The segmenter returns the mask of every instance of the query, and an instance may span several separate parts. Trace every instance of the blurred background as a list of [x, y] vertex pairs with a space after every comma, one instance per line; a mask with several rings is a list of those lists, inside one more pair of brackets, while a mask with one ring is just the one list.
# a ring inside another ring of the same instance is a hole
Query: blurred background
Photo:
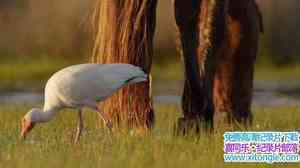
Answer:
[[[89, 13], [92, 10], [95, 0], [25, 0], [0, 0], [0, 102], [8, 102], [14, 100], [13, 96], [29, 100], [29, 95], [37, 99], [41, 98], [40, 94], [46, 81], [52, 73], [65, 66], [79, 63], [88, 62], [92, 44], [89, 35], [89, 27], [88, 23]], [[300, 32], [297, 30], [300, 25], [299, 13], [300, 7], [295, 0], [257, 0], [263, 13], [265, 32], [261, 37], [260, 49], [256, 67], [255, 80], [255, 105], [261, 105], [286, 104], [297, 105], [300, 97], [300, 59], [299, 55], [300, 47]], [[175, 25], [172, 6], [172, 0], [158, 0], [157, 19], [157, 27], [155, 39], [155, 50], [153, 70], [155, 100], [158, 102], [174, 102], [179, 103], [182, 89], [183, 74], [183, 70], [179, 55], [176, 51]], [[167, 81], [170, 81], [167, 86], [163, 84]]]

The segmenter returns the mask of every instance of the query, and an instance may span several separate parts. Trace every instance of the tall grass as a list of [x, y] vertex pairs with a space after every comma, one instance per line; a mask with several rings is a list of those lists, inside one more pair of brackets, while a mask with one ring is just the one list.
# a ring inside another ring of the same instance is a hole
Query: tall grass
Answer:
[[[71, 142], [76, 122], [76, 114], [72, 111], [65, 111], [57, 116], [54, 121], [46, 124], [37, 125], [36, 127], [25, 142], [18, 142], [18, 135], [20, 130], [19, 125], [20, 117], [30, 108], [26, 106], [0, 106], [0, 167], [7, 168], [13, 167], [32, 168], [64, 167], [64, 168], [87, 167], [107, 167], [112, 168], [116, 167], [129, 168], [135, 167], [142, 168], [152, 167], [189, 168], [195, 168], [206, 167], [210, 168], [233, 167], [251, 167], [255, 168], [284, 167], [297, 167], [300, 165], [294, 164], [275, 164], [271, 165], [267, 164], [223, 164], [223, 146], [222, 131], [211, 135], [205, 134], [199, 136], [179, 137], [172, 136], [173, 125], [180, 114], [180, 107], [175, 105], [162, 105], [156, 107], [156, 126], [152, 134], [144, 137], [119, 133], [115, 133], [111, 135], [103, 128], [102, 124], [93, 112], [88, 111], [84, 113], [85, 118], [86, 130], [79, 144], [75, 145]], [[252, 130], [294, 130], [300, 127], [300, 108], [294, 107], [283, 107], [281, 108], [258, 108], [254, 110], [254, 122]]]

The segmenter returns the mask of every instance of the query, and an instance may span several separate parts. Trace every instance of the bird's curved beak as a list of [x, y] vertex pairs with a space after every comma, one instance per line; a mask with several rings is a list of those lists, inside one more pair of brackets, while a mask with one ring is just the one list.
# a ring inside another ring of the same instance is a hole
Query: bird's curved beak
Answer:
[[35, 124], [30, 121], [27, 121], [24, 117], [21, 122], [21, 126], [22, 128], [20, 138], [21, 140], [25, 140], [27, 134], [31, 131]]

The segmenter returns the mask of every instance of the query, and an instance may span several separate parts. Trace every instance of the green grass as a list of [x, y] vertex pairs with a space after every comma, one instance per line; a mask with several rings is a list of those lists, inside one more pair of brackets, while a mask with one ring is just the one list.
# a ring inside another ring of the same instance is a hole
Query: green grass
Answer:
[[[26, 106], [0, 106], [0, 168], [7, 168], [20, 167], [25, 168], [45, 168], [62, 167], [66, 168], [85, 167], [107, 167], [112, 168], [116, 167], [129, 168], [135, 167], [142, 168], [152, 167], [189, 168], [195, 168], [206, 167], [211, 168], [232, 167], [236, 168], [243, 167], [260, 168], [283, 167], [299, 167], [299, 165], [291, 164], [286, 164], [282, 165], [278, 164], [224, 164], [222, 157], [223, 153], [222, 148], [222, 131], [216, 134], [186, 137], [176, 137], [172, 135], [173, 125], [176, 120], [180, 115], [180, 107], [173, 105], [156, 106], [156, 114], [157, 122], [152, 134], [144, 137], [132, 136], [124, 134], [113, 134], [111, 137], [99, 121], [95, 113], [89, 112], [84, 113], [85, 122], [88, 133], [83, 136], [79, 144], [75, 145], [71, 143], [72, 137], [76, 123], [76, 114], [72, 111], [65, 111], [61, 113], [52, 121], [46, 124], [37, 125], [25, 142], [19, 142], [18, 137], [20, 129], [19, 124], [20, 118], [30, 108]], [[283, 107], [281, 108], [259, 108], [254, 110], [254, 122], [252, 130], [279, 130], [284, 131], [293, 130], [300, 127], [300, 108], [292, 107]]]
[[71, 59], [56, 57], [41, 56], [37, 57], [25, 57], [27, 56], [22, 57], [18, 56], [19, 57], [11, 57], [14, 59], [5, 58], [1, 60], [0, 65], [0, 80], [1, 78], [0, 90], [10, 91], [11, 90], [31, 90], [42, 89], [48, 78], [55, 72], [60, 69], [69, 65], [78, 63], [81, 61], [77, 59]]
[[292, 65], [280, 67], [268, 64], [259, 64], [256, 66], [255, 75], [255, 79], [258, 80], [280, 81], [291, 81], [289, 80], [295, 81], [300, 80], [300, 66], [298, 65]]
[[[10, 91], [23, 90], [42, 90], [44, 85], [49, 77], [58, 70], [62, 68], [73, 64], [84, 63], [84, 59], [74, 58], [53, 57], [45, 56], [36, 56], [34, 57], [30, 56], [26, 57], [18, 56], [12, 57], [5, 57], [1, 60], [0, 65], [0, 76], [1, 82], [0, 87], [0, 91], [4, 91], [6, 92]], [[300, 80], [300, 67], [299, 65], [280, 67], [276, 67], [265, 61], [256, 65], [255, 80], [285, 81], [294, 80], [292, 81]], [[168, 60], [163, 60], [161, 63], [155, 58], [156, 61], [152, 68], [152, 74], [154, 82], [184, 80], [184, 71], [182, 62], [177, 58], [168, 63]]]
[[[61, 57], [37, 56], [31, 56], [25, 57], [17, 56], [13, 56], [12, 59], [9, 57], [2, 59], [0, 63], [0, 76], [1, 82], [0, 87], [0, 91], [4, 91], [29, 90], [42, 90], [44, 85], [49, 77], [55, 72], [67, 66], [74, 64], [84, 63], [87, 62], [83, 59], [73, 58], [69, 59]], [[152, 68], [152, 76], [155, 81], [164, 80], [183, 80], [183, 68], [180, 62], [171, 62], [173, 63], [161, 65], [155, 63]]]
[[165, 80], [170, 81], [183, 80], [184, 78], [184, 71], [183, 64], [180, 62], [170, 62], [172, 63], [167, 63], [162, 65], [156, 64], [153, 65], [152, 70], [152, 75], [154, 80], [158, 81]]

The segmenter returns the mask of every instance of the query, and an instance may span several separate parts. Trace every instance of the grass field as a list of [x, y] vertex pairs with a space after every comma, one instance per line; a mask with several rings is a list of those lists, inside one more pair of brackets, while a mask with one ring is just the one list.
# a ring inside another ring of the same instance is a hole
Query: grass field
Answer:
[[[173, 126], [176, 120], [181, 114], [180, 107], [176, 105], [164, 105], [156, 106], [156, 125], [151, 135], [143, 137], [134, 136], [123, 134], [114, 134], [110, 137], [107, 130], [103, 129], [102, 125], [94, 113], [90, 112], [85, 113], [85, 122], [87, 126], [87, 130], [80, 143], [76, 145], [72, 144], [71, 141], [76, 123], [76, 114], [70, 111], [63, 112], [53, 121], [42, 126], [37, 126], [25, 142], [19, 142], [18, 139], [20, 128], [20, 119], [30, 107], [26, 106], [22, 106], [0, 105], [0, 168], [11, 168], [15, 167], [30, 168], [39, 168], [62, 167], [66, 168], [83, 167], [119, 167], [130, 168], [134, 167], [143, 168], [151, 167], [190, 168], [197, 168], [204, 167], [213, 168], [230, 167], [235, 168], [243, 167], [260, 168], [283, 167], [299, 167], [299, 165], [291, 164], [272, 164], [251, 164], [223, 164], [223, 147], [222, 130], [210, 135], [204, 134], [199, 136], [181, 137], [177, 137], [173, 136]], [[0, 77], [1, 81], [0, 88], [0, 92], [6, 92], [22, 90], [30, 90], [41, 91], [46, 81], [52, 73], [66, 66], [83, 62], [83, 60], [54, 57], [41, 57], [31, 58], [22, 57], [13, 59], [7, 58], [0, 61]], [[300, 128], [300, 107], [283, 107], [279, 108], [258, 108], [254, 109], [254, 122], [253, 127], [249, 130], [269, 130], [288, 131]], [[282, 68], [278, 68], [267, 64], [258, 64], [255, 75], [255, 80], [267, 80], [274, 81], [283, 80], [287, 81], [300, 79], [300, 70], [299, 66], [291, 66]], [[178, 61], [170, 64], [154, 64], [153, 69], [153, 76], [154, 82], [183, 80], [183, 71], [181, 63]]]
[[[86, 133], [81, 140], [79, 144], [72, 144], [71, 141], [76, 123], [76, 114], [71, 111], [65, 111], [57, 116], [52, 122], [37, 126], [33, 131], [25, 142], [18, 141], [20, 127], [19, 123], [21, 116], [30, 108], [26, 106], [0, 106], [0, 112], [1, 116], [0, 121], [0, 168], [12, 168], [16, 167], [29, 168], [45, 168], [62, 167], [66, 168], [85, 167], [107, 167], [112, 168], [116, 167], [129, 168], [165, 167], [176, 168], [195, 168], [206, 167], [211, 168], [232, 167], [236, 168], [243, 167], [260, 168], [283, 167], [299, 167], [300, 164], [223, 164], [223, 142], [221, 130], [216, 134], [185, 137], [176, 137], [172, 135], [173, 125], [180, 113], [180, 107], [173, 105], [161, 105], [155, 107], [156, 111], [156, 126], [152, 134], [142, 137], [120, 134], [114, 134], [109, 136], [107, 130], [103, 129], [102, 125], [94, 113], [90, 112], [85, 112]], [[260, 108], [254, 109], [254, 122], [252, 130], [271, 130], [290, 131], [300, 127], [300, 108], [287, 107], [275, 108]]]

